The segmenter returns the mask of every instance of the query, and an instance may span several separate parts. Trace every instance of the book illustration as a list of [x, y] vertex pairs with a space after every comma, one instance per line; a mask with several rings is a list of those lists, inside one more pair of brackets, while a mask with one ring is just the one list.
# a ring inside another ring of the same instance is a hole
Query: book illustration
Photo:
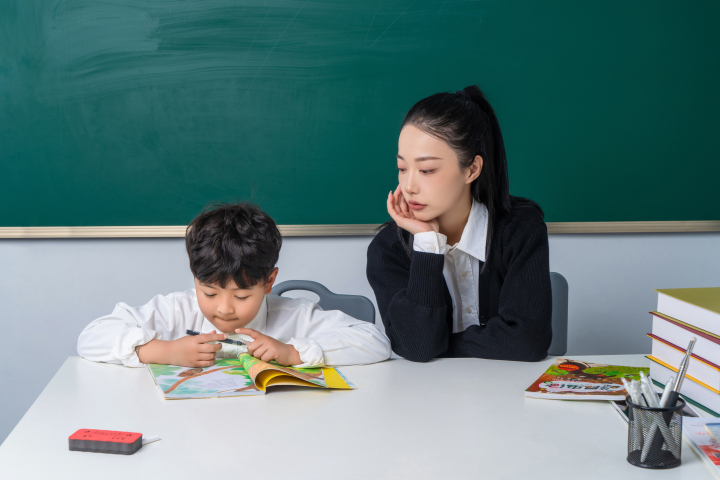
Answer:
[[610, 400], [625, 400], [626, 393], [620, 378], [639, 380], [640, 370], [649, 375], [649, 368], [608, 365], [558, 358], [525, 392], [525, 396], [537, 398], [591, 400], [599, 399]]
[[162, 391], [165, 398], [201, 398], [242, 395], [263, 394], [257, 388], [239, 360], [230, 358], [216, 358], [214, 366], [201, 368], [185, 367], [167, 365], [149, 364], [148, 367], [157, 385]]
[[282, 372], [313, 384], [311, 386], [327, 387], [323, 374], [323, 368], [307, 368], [287, 367], [281, 366], [274, 362], [270, 363], [260, 360], [245, 353], [241, 353], [239, 357], [245, 369], [249, 374], [251, 378], [255, 380], [256, 385], [260, 386], [262, 391], [275, 376], [273, 372]]
[[263, 395], [268, 387], [274, 385], [285, 385], [306, 386], [318, 388], [347, 389], [355, 388], [339, 371], [332, 367], [314, 368], [304, 368], [286, 367], [262, 361], [243, 352], [238, 358], [217, 358], [214, 365], [210, 367], [184, 367], [168, 365], [149, 364], [148, 368], [156, 384], [161, 390], [165, 399], [203, 398], [250, 395]]
[[713, 418], [697, 418], [695, 419], [685, 419], [683, 423], [683, 429], [684, 437], [688, 442], [696, 453], [710, 469], [716, 478], [720, 479], [720, 443], [710, 434], [706, 428], [707, 424], [717, 423], [717, 419]]
[[710, 434], [717, 443], [720, 444], [720, 423], [706, 423], [705, 427], [706, 431]]

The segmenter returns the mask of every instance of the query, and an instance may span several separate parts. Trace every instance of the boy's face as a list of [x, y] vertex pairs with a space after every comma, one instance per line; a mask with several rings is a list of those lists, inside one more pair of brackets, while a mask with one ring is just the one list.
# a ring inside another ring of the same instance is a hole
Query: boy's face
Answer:
[[261, 282], [247, 289], [239, 289], [232, 279], [223, 289], [218, 284], [208, 284], [202, 283], [195, 277], [195, 285], [199, 307], [205, 318], [215, 326], [219, 332], [233, 334], [235, 329], [244, 327], [254, 319], [260, 309], [264, 296], [270, 293], [278, 272], [278, 268], [274, 268], [269, 277], [267, 282]]

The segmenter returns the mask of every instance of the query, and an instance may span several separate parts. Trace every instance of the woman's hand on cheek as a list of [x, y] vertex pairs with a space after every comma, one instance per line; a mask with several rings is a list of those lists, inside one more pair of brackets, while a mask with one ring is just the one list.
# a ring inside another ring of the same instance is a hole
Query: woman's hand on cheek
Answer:
[[253, 329], [239, 328], [234, 331], [240, 334], [250, 336], [254, 341], [247, 344], [248, 353], [256, 358], [266, 362], [275, 360], [278, 364], [288, 366], [297, 365], [303, 363], [298, 352], [294, 346], [283, 343], [271, 337], [262, 334]]
[[419, 233], [432, 231], [439, 232], [439, 225], [436, 219], [428, 221], [417, 220], [413, 212], [409, 207], [402, 193], [400, 186], [398, 186], [394, 193], [390, 191], [387, 201], [387, 208], [390, 215], [399, 227], [414, 235]]

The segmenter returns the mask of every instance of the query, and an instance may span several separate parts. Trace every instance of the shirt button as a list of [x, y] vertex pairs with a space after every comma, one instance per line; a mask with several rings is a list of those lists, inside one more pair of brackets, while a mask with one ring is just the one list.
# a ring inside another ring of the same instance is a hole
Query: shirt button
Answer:
[[466, 309], [467, 314], [468, 313], [472, 313], [472, 308], [468, 307]]
[[463, 279], [467, 278], [468, 274], [468, 272], [463, 272], [461, 276]]
[[436, 249], [436, 247], [434, 246], [430, 246], [429, 250], [434, 252]]

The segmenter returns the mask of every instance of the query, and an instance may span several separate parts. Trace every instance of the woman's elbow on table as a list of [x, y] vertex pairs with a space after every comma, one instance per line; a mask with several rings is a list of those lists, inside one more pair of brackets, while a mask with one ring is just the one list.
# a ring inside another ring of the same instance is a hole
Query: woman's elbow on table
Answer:
[[441, 355], [444, 351], [438, 351], [435, 349], [428, 346], [416, 346], [413, 348], [402, 347], [393, 342], [393, 346], [392, 350], [398, 355], [409, 361], [420, 363], [427, 363]]
[[548, 355], [548, 350], [553, 337], [551, 335], [543, 341], [538, 341], [536, 336], [530, 339], [522, 345], [519, 346], [521, 357], [519, 360], [529, 362], [538, 362], [544, 360]]

